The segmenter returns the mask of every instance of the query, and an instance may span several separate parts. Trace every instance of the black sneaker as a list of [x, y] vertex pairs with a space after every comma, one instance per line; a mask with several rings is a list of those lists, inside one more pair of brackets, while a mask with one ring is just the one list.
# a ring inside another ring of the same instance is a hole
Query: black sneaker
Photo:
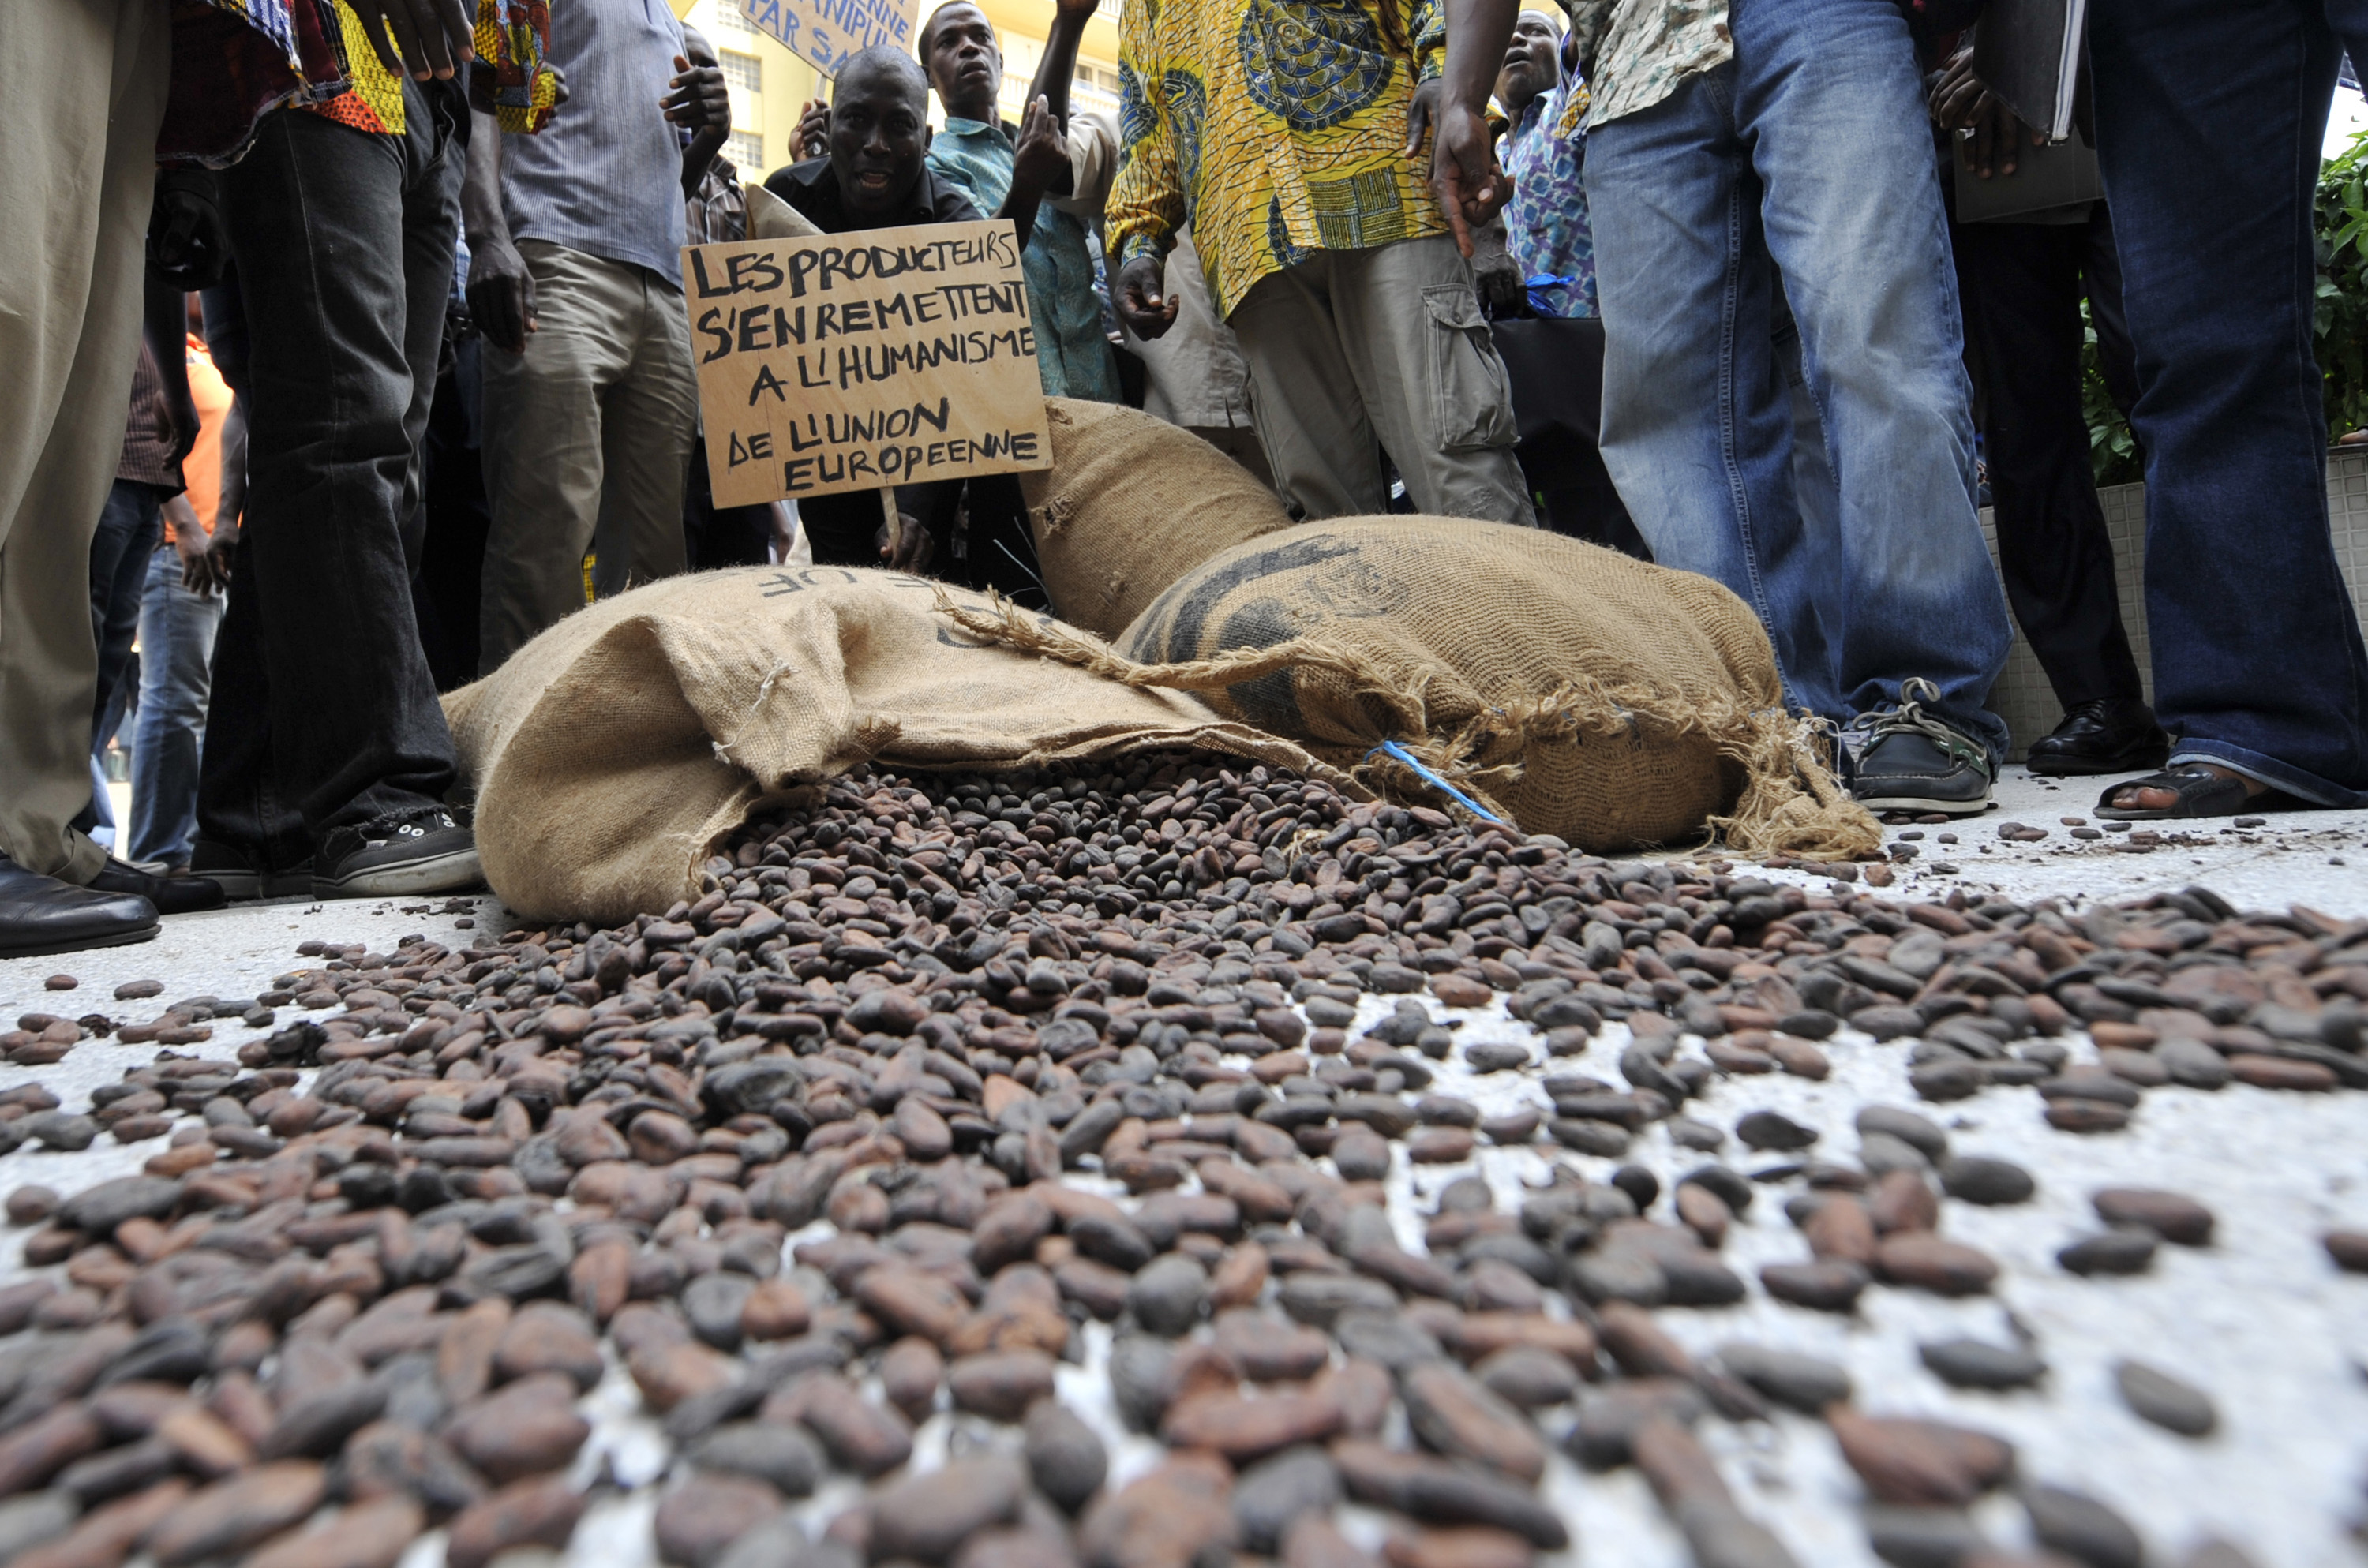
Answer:
[[314, 898], [330, 898], [453, 892], [476, 888], [483, 879], [472, 834], [440, 807], [377, 818], [358, 826], [332, 829], [322, 839], [311, 886]]
[[1903, 683], [1901, 705], [1886, 711], [1861, 716], [1854, 724], [1864, 729], [1868, 738], [1857, 756], [1853, 785], [1854, 799], [1871, 811], [1974, 815], [1987, 809], [1991, 796], [1992, 767], [1985, 746], [1923, 711], [1923, 705], [1939, 699], [1939, 689], [1926, 679], [1912, 678]]
[[200, 838], [195, 843], [188, 869], [191, 876], [210, 880], [220, 885], [226, 899], [234, 901], [311, 895], [313, 861], [310, 858], [284, 869], [269, 868], [260, 857], [232, 844]]

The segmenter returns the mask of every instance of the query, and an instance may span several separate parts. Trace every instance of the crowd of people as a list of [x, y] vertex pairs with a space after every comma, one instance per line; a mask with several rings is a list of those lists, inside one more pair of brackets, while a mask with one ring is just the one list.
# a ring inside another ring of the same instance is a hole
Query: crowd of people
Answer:
[[[2078, 136], [2096, 187], [2001, 215], [1987, 192], [2044, 146], [1975, 69], [1978, 0], [1122, 0], [1118, 115], [1072, 109], [1069, 86], [1094, 0], [1059, 0], [1018, 123], [1002, 116], [1002, 44], [977, 5], [950, 0], [925, 17], [915, 51], [862, 50], [797, 126], [798, 161], [758, 176], [723, 159], [732, 108], [714, 51], [657, 0], [55, 0], [0, 18], [0, 958], [147, 938], [161, 916], [245, 897], [417, 895], [473, 886], [480, 872], [439, 691], [489, 671], [586, 599], [682, 571], [772, 562], [896, 565], [1043, 603], [1019, 487], [1008, 475], [729, 508], [711, 495], [681, 273], [682, 246], [746, 237], [760, 209], [828, 233], [991, 218], [1016, 225], [1044, 393], [1139, 405], [1217, 444], [1305, 518], [1406, 511], [1554, 528], [1718, 579], [1754, 608], [1773, 642], [1788, 706], [1827, 733], [1844, 780], [1871, 809], [1960, 815], [1987, 808], [2009, 738], [1987, 703], [2019, 621], [2066, 711], [2032, 768], [2118, 778], [2095, 808], [2107, 818], [2214, 817], [2273, 804], [2368, 806], [2368, 654], [2330, 543], [2313, 317], [2312, 182], [2340, 58], [2368, 42], [2353, 0], [2092, 0]], [[2152, 708], [2123, 624], [2081, 404], [2085, 334], [2146, 459]], [[132, 754], [131, 812], [117, 821], [100, 758], [121, 737]], [[1997, 523], [1994, 567], [1975, 512], [1983, 463]]]

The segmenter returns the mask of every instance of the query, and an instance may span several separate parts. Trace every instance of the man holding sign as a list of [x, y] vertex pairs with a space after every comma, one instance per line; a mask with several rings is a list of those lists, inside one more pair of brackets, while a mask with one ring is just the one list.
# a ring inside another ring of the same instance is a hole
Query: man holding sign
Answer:
[[[875, 312], [882, 335], [898, 311], [944, 309], [962, 317], [946, 324], [985, 341], [1027, 339], [1028, 392], [1035, 392], [1034, 336], [1027, 324], [1024, 296], [1015, 290], [1016, 329], [969, 312], [995, 308], [985, 294], [949, 290], [940, 304], [915, 304], [926, 276], [870, 288], [849, 304], [817, 298], [812, 312], [780, 318], [812, 338], [797, 344], [795, 377], [770, 412], [783, 418], [784, 440], [770, 445], [783, 494], [795, 494], [816, 564], [886, 565], [916, 572], [946, 553], [963, 487], [961, 476], [905, 478], [894, 486], [894, 528], [874, 488], [808, 496], [803, 485], [831, 483], [830, 454], [818, 447], [813, 460], [797, 457], [802, 441], [827, 444], [833, 426], [801, 426], [795, 414], [825, 382], [842, 392], [884, 368], [916, 384], [910, 359], [866, 352]], [[827, 126], [828, 154], [775, 171], [766, 187], [829, 236], [978, 222], [982, 216], [965, 196], [928, 166], [927, 79], [912, 58], [881, 46], [856, 54], [841, 71]], [[883, 407], [904, 400], [919, 412], [904, 418], [883, 411], [886, 426], [919, 448], [927, 467], [956, 467], [930, 418], [931, 398], [905, 399], [883, 396]], [[723, 374], [714, 333], [696, 298], [691, 308], [704, 390]], [[830, 292], [828, 262], [813, 274], [796, 270], [794, 259], [787, 293]], [[925, 274], [962, 247], [949, 245], [926, 256], [884, 244], [875, 250], [914, 256], [913, 270]], [[1048, 118], [1030, 117], [1040, 140], [1051, 137], [1053, 159], [1066, 165]], [[1019, 242], [1008, 222], [999, 224], [1016, 270]], [[1031, 395], [1029, 426], [1041, 428], [1042, 399]], [[1021, 551], [1022, 581], [1032, 582], [1032, 550]], [[747, 407], [765, 415], [765, 393], [751, 389]], [[750, 338], [744, 331], [730, 341], [736, 355]], [[785, 351], [779, 331], [771, 335], [777, 358]], [[977, 567], [983, 541], [973, 540], [971, 558]], [[872, 454], [876, 468], [886, 468], [887, 451]], [[882, 472], [877, 478], [893, 483], [900, 474]], [[871, 427], [858, 415], [854, 428]]]

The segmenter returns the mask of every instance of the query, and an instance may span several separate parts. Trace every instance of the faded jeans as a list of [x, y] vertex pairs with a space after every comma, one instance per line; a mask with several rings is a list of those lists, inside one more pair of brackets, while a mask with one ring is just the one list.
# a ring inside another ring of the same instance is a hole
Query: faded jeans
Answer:
[[140, 609], [141, 683], [131, 756], [131, 807], [127, 848], [120, 841], [119, 852], [124, 859], [187, 865], [194, 845], [201, 741], [211, 687], [211, 660], [226, 602], [222, 591], [197, 593], [184, 586], [180, 552], [168, 544], [151, 551]]
[[90, 604], [92, 634], [97, 652], [97, 680], [94, 687], [91, 736], [93, 796], [74, 824], [88, 834], [107, 829], [114, 852], [121, 858], [121, 836], [113, 817], [101, 760], [126, 707], [129, 691], [122, 688], [131, 675], [146, 562], [154, 550], [162, 526], [161, 505], [170, 493], [156, 484], [120, 479], [114, 482], [92, 538], [90, 555]]
[[[1607, 342], [1601, 449], [1613, 480], [1658, 562], [1713, 576], [1751, 605], [1770, 634], [1790, 703], [1837, 722], [1896, 704], [1903, 680], [1921, 676], [1940, 688], [1936, 715], [2002, 756], [2008, 732], [1983, 705], [2011, 640], [2004, 596], [1980, 534], [1975, 508], [1970, 400], [1945, 221], [1914, 53], [1906, 24], [1893, 0], [1734, 0], [1735, 61], [1686, 80], [1663, 102], [1590, 131], [1586, 176]], [[1797, 495], [1789, 386], [1774, 344], [1779, 270], [1839, 494], [1829, 517]]]

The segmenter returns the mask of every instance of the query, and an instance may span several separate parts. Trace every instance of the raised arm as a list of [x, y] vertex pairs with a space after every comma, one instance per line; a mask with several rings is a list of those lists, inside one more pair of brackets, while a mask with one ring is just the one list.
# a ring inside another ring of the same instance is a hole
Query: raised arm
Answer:
[[1087, 24], [1098, 7], [1098, 0], [1056, 0], [1054, 17], [1039, 67], [1030, 88], [1029, 108], [1017, 146], [1012, 188], [999, 215], [1016, 221], [1023, 247], [1029, 243], [1038, 208], [1044, 198], [1067, 195], [1073, 176], [1065, 139], [1069, 101], [1078, 47]]

